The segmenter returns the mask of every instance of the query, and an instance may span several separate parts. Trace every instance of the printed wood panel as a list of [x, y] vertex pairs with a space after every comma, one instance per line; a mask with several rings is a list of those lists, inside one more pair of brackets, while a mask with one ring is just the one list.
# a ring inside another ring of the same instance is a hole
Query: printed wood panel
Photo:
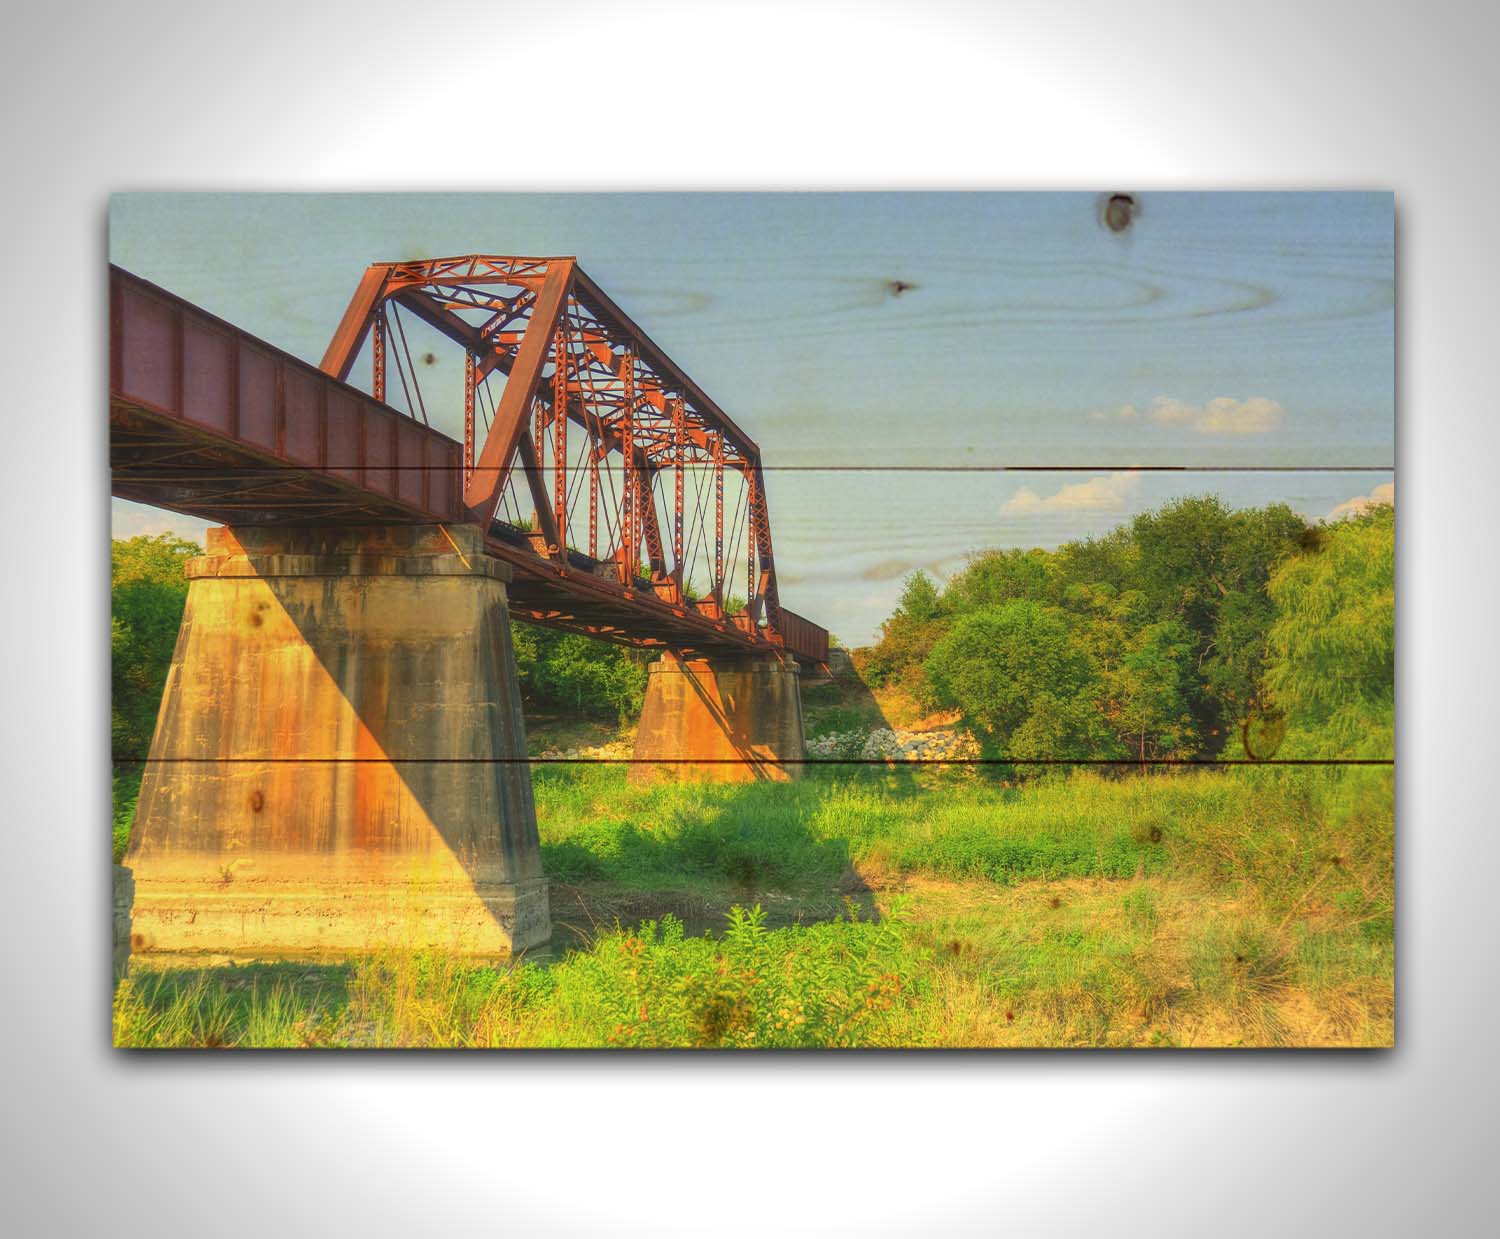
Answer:
[[[483, 197], [450, 201], [455, 220], [498, 207], [513, 226], [511, 252], [562, 252], [547, 224], [563, 218], [581, 264], [762, 446], [781, 601], [856, 646], [872, 645], [914, 571], [944, 586], [987, 550], [1055, 547], [1095, 537], [1182, 498], [1214, 496], [1230, 509], [1283, 504], [1315, 523], [1388, 499], [1394, 490], [1394, 212], [1389, 195], [1139, 194], [1118, 230], [1097, 194], [712, 196], [656, 199], [663, 224], [695, 224], [668, 237], [643, 232], [638, 246], [584, 242], [642, 205], [636, 198]], [[129, 202], [118, 205], [117, 260], [155, 263], [141, 273], [309, 358], [319, 356], [361, 267], [329, 255], [302, 273], [308, 299], [293, 310], [270, 295], [284, 274], [274, 263], [247, 273], [188, 263], [198, 239], [234, 225], [232, 202], [217, 217], [180, 202], [176, 249], [134, 230]], [[282, 452], [296, 460], [326, 450], [331, 470], [414, 505], [421, 475], [445, 507], [455, 482], [425, 465], [410, 419], [385, 429], [386, 415], [336, 391], [321, 412], [326, 443], [307, 438], [313, 419], [293, 416], [313, 395], [304, 372], [287, 374]], [[221, 335], [194, 329], [173, 341], [178, 374], [125, 375], [133, 391], [210, 424], [223, 402], [224, 365], [196, 364], [227, 347]], [[409, 345], [434, 429], [462, 438], [462, 371], [425, 325], [411, 322]], [[254, 438], [267, 383], [253, 349], [243, 349], [238, 376], [241, 433]], [[389, 202], [364, 225], [373, 253], [404, 218], [402, 204]], [[263, 228], [307, 205], [291, 197], [259, 206]], [[130, 319], [130, 331], [173, 331], [144, 311]], [[714, 229], [754, 216], [730, 246]], [[350, 375], [353, 386], [369, 388], [368, 354]]]

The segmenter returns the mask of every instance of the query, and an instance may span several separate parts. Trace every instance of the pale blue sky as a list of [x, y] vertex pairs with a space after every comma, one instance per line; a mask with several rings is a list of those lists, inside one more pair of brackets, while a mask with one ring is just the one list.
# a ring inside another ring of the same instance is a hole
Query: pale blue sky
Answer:
[[[1214, 490], [1236, 505], [1281, 500], [1316, 518], [1394, 477], [1394, 215], [1390, 194], [1142, 194], [1139, 219], [1121, 236], [1102, 227], [1092, 194], [120, 195], [111, 201], [110, 260], [316, 363], [365, 265], [376, 260], [475, 252], [572, 255], [762, 445], [784, 602], [857, 644], [870, 640], [913, 566], [945, 574], [981, 546], [1046, 545], [1101, 531], [1174, 495]], [[778, 473], [792, 464], [879, 466], [1100, 465], [1079, 473]], [[460, 415], [461, 358], [442, 352], [422, 383], [434, 421], [453, 431]], [[1374, 466], [1385, 472], [1131, 474], [1137, 464]], [[115, 502], [116, 533], [202, 524]]]

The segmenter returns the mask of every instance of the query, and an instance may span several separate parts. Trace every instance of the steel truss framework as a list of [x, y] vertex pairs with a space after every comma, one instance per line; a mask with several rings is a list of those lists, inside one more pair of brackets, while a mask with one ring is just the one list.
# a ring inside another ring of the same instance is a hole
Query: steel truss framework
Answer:
[[[187, 312], [234, 333], [235, 329], [120, 271], [111, 274], [178, 304], [178, 323], [153, 325], [145, 301], [112, 287], [112, 461], [114, 493], [217, 519], [242, 521], [468, 519], [486, 528], [491, 551], [516, 567], [512, 604], [526, 618], [637, 646], [703, 651], [774, 645], [813, 665], [827, 661], [827, 631], [780, 606], [760, 449], [571, 259], [476, 256], [374, 264], [365, 272], [321, 363], [329, 390], [293, 398], [309, 368], [287, 358], [272, 378], [269, 411], [247, 417], [244, 374], [271, 346], [230, 348], [223, 363], [234, 382], [233, 409], [205, 418], [193, 414], [184, 387], [200, 369]], [[464, 350], [463, 445], [430, 428], [405, 328], [407, 315], [421, 321]], [[159, 415], [165, 410], [228, 434], [256, 456], [254, 462]], [[292, 439], [305, 440], [317, 470], [289, 470], [265, 458], [293, 456]], [[364, 349], [370, 353], [370, 399], [345, 384]], [[159, 359], [130, 356], [131, 337], [161, 335]], [[349, 395], [363, 402], [353, 413], [339, 413]]]
[[[777, 588], [770, 523], [759, 449], [752, 440], [625, 315], [571, 259], [474, 256], [371, 265], [362, 279], [321, 365], [327, 373], [346, 380], [368, 336], [371, 340], [371, 393], [384, 402], [394, 355], [410, 414], [426, 417], [398, 310], [406, 310], [464, 349], [464, 502], [478, 522], [498, 524], [504, 536], [525, 541], [563, 571], [610, 575], [627, 589], [649, 589], [665, 602], [719, 620], [740, 583], [733, 564], [742, 562], [744, 606], [734, 617], [751, 631], [763, 621], [775, 633], [785, 626]], [[725, 514], [726, 473], [737, 500]], [[504, 379], [497, 395], [489, 385], [492, 375]]]

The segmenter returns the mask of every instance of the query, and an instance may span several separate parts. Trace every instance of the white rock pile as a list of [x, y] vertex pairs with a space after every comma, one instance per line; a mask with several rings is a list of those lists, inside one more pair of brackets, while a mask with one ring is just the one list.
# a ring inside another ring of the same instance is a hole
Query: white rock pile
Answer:
[[626, 739], [617, 739], [598, 746], [587, 746], [564, 749], [550, 748], [543, 750], [538, 756], [543, 759], [600, 760], [618, 761], [631, 758], [633, 754], [633, 741]]
[[871, 732], [833, 733], [807, 742], [807, 754], [809, 758], [908, 761], [967, 761], [980, 757], [980, 745], [969, 732], [953, 729], [939, 729], [920, 731], [881, 728]]

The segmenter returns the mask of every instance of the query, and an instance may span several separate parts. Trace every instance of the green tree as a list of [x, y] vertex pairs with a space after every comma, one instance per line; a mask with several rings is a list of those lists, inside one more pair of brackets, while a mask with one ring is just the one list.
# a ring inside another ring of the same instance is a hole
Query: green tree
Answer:
[[1086, 539], [1061, 546], [1051, 557], [1058, 580], [1064, 588], [1071, 585], [1108, 585], [1116, 594], [1135, 588], [1138, 576], [1139, 550], [1132, 527], [1123, 524], [1103, 537]]
[[1067, 614], [1025, 599], [979, 609], [960, 618], [934, 647], [926, 661], [926, 672], [939, 704], [957, 706], [971, 724], [983, 730], [1001, 752], [1028, 758], [1113, 756], [1119, 750], [1096, 703], [1101, 686], [1093, 663], [1070, 630]]
[[1264, 666], [1264, 637], [1272, 612], [1267, 586], [1272, 572], [1286, 556], [1295, 552], [1306, 534], [1306, 523], [1284, 504], [1232, 512], [1216, 495], [1180, 499], [1136, 518], [1131, 526], [1138, 550], [1136, 581], [1153, 621], [1178, 619], [1193, 636], [1195, 678], [1186, 695], [1200, 733], [1219, 748], [1231, 727], [1255, 705]]
[[906, 578], [897, 608], [882, 624], [880, 641], [870, 650], [864, 664], [864, 673], [875, 685], [904, 687], [921, 704], [932, 705], [933, 697], [922, 666], [927, 655], [948, 627], [947, 608], [935, 585], [925, 572], [918, 570]]
[[1230, 592], [1227, 550], [1231, 535], [1232, 514], [1216, 495], [1180, 499], [1134, 518], [1132, 530], [1139, 552], [1136, 577], [1154, 615], [1159, 618], [1177, 617], [1192, 631], [1202, 647], [1209, 645], [1222, 598]]
[[1283, 503], [1256, 509], [1236, 510], [1232, 515], [1225, 554], [1227, 590], [1218, 607], [1209, 657], [1204, 660], [1205, 681], [1226, 722], [1238, 722], [1257, 706], [1261, 698], [1267, 648], [1266, 635], [1276, 612], [1269, 591], [1269, 582], [1276, 568], [1299, 549], [1309, 532], [1306, 522]]
[[922, 623], [937, 618], [940, 608], [940, 595], [934, 583], [926, 573], [920, 569], [906, 577], [902, 594], [898, 603], [897, 614], [902, 615], [918, 623]]
[[1168, 757], [1181, 758], [1193, 755], [1201, 746], [1189, 703], [1194, 646], [1192, 635], [1181, 621], [1174, 619], [1146, 626], [1131, 641], [1129, 649], [1108, 677], [1109, 706], [1107, 713], [1117, 736], [1132, 755], [1142, 762]]
[[1394, 509], [1383, 505], [1325, 528], [1318, 546], [1286, 561], [1271, 579], [1269, 591], [1276, 613], [1268, 635], [1269, 663], [1265, 679], [1273, 706], [1285, 713], [1288, 734], [1280, 752], [1290, 756], [1389, 758], [1394, 750]]
[[112, 747], [116, 753], [142, 757], [148, 752], [186, 600], [187, 586], [184, 570], [186, 560], [203, 552], [197, 544], [169, 534], [112, 541], [112, 577]]
[[[1063, 545], [1053, 553], [1037, 549], [990, 551], [975, 555], [940, 594], [925, 573], [907, 578], [899, 605], [882, 627], [880, 640], [861, 660], [861, 670], [874, 685], [903, 688], [926, 707], [953, 703], [957, 679], [974, 677], [950, 664], [959, 630], [972, 615], [1023, 600], [1044, 608], [1092, 668], [1098, 683], [1080, 696], [1035, 680], [1030, 711], [1005, 722], [1006, 747], [1042, 742], [1042, 736], [1092, 737], [1096, 716], [1105, 718], [1121, 749], [1145, 760], [1173, 755], [1216, 754], [1240, 730], [1241, 721], [1264, 712], [1267, 635], [1277, 611], [1268, 591], [1271, 574], [1310, 539], [1306, 522], [1285, 505], [1233, 510], [1215, 496], [1176, 500], [1102, 536]], [[939, 686], [932, 675], [949, 677]]]
[[1039, 549], [1023, 550], [986, 551], [973, 557], [963, 571], [953, 578], [942, 597], [950, 610], [971, 610], [1016, 599], [1051, 601], [1055, 592], [1055, 574], [1050, 553]]
[[579, 716], [612, 716], [625, 723], [638, 715], [644, 700], [646, 672], [642, 657], [623, 647], [577, 634], [516, 622], [511, 626], [520, 686], [530, 704]]

